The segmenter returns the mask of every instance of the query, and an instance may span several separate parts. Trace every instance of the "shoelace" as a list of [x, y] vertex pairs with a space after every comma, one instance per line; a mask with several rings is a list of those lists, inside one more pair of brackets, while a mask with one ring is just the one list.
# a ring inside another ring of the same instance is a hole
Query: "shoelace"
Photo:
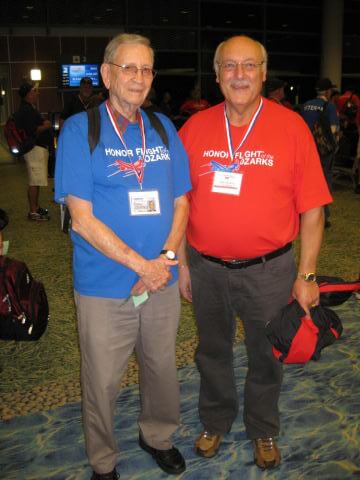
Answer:
[[260, 447], [265, 451], [271, 451], [273, 448], [274, 444], [273, 442], [273, 438], [269, 437], [271, 438], [263, 438], [259, 439]]

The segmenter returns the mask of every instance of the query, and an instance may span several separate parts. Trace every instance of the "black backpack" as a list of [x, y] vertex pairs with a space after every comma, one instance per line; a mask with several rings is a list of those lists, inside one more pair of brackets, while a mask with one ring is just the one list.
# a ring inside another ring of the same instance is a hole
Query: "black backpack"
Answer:
[[33, 138], [29, 137], [23, 129], [18, 128], [16, 118], [16, 114], [12, 114], [7, 120], [4, 127], [4, 134], [7, 141], [8, 147], [11, 154], [17, 157], [21, 156], [27, 153], [34, 147], [35, 143]]
[[330, 155], [336, 152], [338, 148], [338, 145], [334, 135], [331, 130], [331, 126], [328, 118], [326, 113], [328, 102], [324, 102], [322, 109], [312, 128], [312, 133], [320, 156], [323, 157]]
[[34, 279], [25, 263], [5, 256], [0, 256], [0, 339], [7, 340], [38, 340], [42, 335], [46, 329], [48, 323], [49, 313], [48, 303], [45, 289], [42, 283]]
[[[101, 119], [99, 107], [96, 106], [87, 110], [88, 124], [88, 142], [91, 154], [92, 154], [99, 142], [100, 136]], [[169, 149], [169, 142], [167, 133], [159, 117], [151, 110], [143, 109], [149, 119], [152, 127], [156, 130], [165, 146]], [[69, 210], [66, 205], [63, 207], [61, 228], [64, 233], [68, 233], [71, 225], [71, 218]]]
[[[100, 123], [101, 125], [100, 111], [98, 105], [92, 108], [87, 110], [88, 122], [88, 141], [91, 154], [93, 152], [99, 142], [100, 136]], [[165, 146], [169, 149], [169, 143], [167, 134], [165, 129], [159, 117], [152, 111], [145, 108], [143, 111], [145, 112], [149, 119], [152, 127], [156, 130]]]

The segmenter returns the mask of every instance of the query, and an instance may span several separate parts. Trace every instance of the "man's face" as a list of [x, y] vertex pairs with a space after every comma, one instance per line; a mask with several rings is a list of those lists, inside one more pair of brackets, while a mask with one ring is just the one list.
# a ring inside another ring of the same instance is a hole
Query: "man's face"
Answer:
[[27, 94], [25, 98], [27, 102], [33, 105], [36, 105], [38, 98], [38, 89], [36, 88], [32, 88], [28, 94]]
[[87, 81], [86, 81], [80, 84], [80, 90], [79, 92], [82, 98], [88, 98], [92, 95], [93, 91], [93, 88], [91, 83]]
[[[142, 71], [138, 70], [136, 74], [127, 72], [115, 65], [107, 64], [103, 64], [101, 68], [102, 77], [105, 85], [109, 90], [110, 98], [115, 107], [128, 106], [135, 109], [139, 108], [143, 103], [151, 87], [153, 77], [144, 75]], [[153, 68], [153, 58], [151, 50], [146, 45], [136, 44], [122, 44], [118, 49], [112, 61], [118, 65], [136, 65], [138, 68], [147, 67]]]
[[[220, 64], [216, 80], [219, 84], [222, 92], [228, 104], [234, 107], [251, 107], [258, 99], [261, 93], [263, 83], [266, 79], [266, 64], [258, 65], [251, 71], [247, 70], [242, 64], [259, 64], [264, 61], [263, 55], [260, 46], [255, 42], [250, 39], [241, 37], [236, 37], [226, 42], [221, 50], [219, 59]], [[226, 71], [223, 65], [228, 62], [233, 62], [237, 64], [234, 71]]]

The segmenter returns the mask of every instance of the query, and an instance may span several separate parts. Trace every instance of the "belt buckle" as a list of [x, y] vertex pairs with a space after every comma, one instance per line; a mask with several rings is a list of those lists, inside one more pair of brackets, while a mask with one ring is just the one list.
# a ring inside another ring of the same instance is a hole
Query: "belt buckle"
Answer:
[[233, 266], [240, 266], [247, 263], [249, 261], [247, 260], [234, 259], [227, 262], [229, 263], [229, 264]]

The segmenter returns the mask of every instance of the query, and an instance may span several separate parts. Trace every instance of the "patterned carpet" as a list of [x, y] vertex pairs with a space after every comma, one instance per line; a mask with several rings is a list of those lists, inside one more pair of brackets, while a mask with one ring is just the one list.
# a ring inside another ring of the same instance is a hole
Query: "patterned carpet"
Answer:
[[[84, 480], [91, 477], [85, 454], [81, 422], [79, 376], [79, 356], [72, 294], [69, 238], [60, 231], [58, 206], [52, 202], [52, 181], [42, 192], [42, 205], [50, 208], [51, 221], [41, 225], [27, 221], [26, 176], [24, 163], [11, 160], [0, 144], [0, 206], [10, 215], [10, 223], [3, 234], [10, 242], [10, 256], [26, 261], [35, 277], [44, 282], [48, 294], [51, 316], [48, 330], [38, 342], [0, 342], [0, 480]], [[177, 345], [181, 392], [182, 424], [174, 440], [187, 459], [187, 471], [178, 478], [198, 480], [253, 480], [343, 480], [360, 478], [360, 368], [359, 355], [360, 333], [360, 302], [354, 297], [338, 310], [345, 326], [342, 340], [325, 350], [321, 361], [303, 366], [287, 366], [280, 405], [282, 413], [282, 429], [280, 443], [284, 462], [275, 472], [260, 472], [252, 463], [252, 447], [245, 437], [241, 410], [230, 434], [225, 438], [218, 457], [207, 461], [194, 455], [193, 442], [200, 429], [197, 416], [198, 374], [192, 362], [193, 351], [196, 344], [196, 331], [190, 306], [184, 303]], [[347, 185], [338, 185], [332, 210], [332, 227], [326, 231], [318, 269], [322, 274], [342, 276], [349, 280], [357, 278], [360, 262], [359, 236], [358, 218], [360, 195], [354, 195]], [[136, 363], [132, 360], [117, 404], [116, 429], [121, 453], [118, 466], [122, 480], [157, 480], [167, 477], [137, 445], [137, 424], [138, 404]], [[236, 347], [236, 376], [241, 396], [246, 364], [242, 343]]]
[[[197, 457], [193, 450], [193, 442], [200, 429], [197, 416], [198, 374], [194, 365], [180, 369], [182, 423], [174, 442], [182, 450], [187, 462], [187, 471], [177, 478], [191, 480], [344, 480], [360, 478], [360, 314], [360, 303], [354, 295], [347, 303], [336, 309], [343, 322], [344, 332], [340, 341], [324, 350], [320, 362], [311, 362], [304, 366], [296, 365], [285, 365], [285, 375], [280, 404], [282, 415], [282, 428], [280, 442], [284, 462], [274, 471], [261, 472], [252, 462], [252, 448], [245, 436], [241, 410], [230, 434], [226, 436], [217, 457], [207, 460]], [[30, 416], [18, 417], [3, 423], [0, 432], [0, 465], [1, 477], [5, 480], [82, 480], [91, 478], [85, 455], [79, 403], [71, 403], [59, 408]], [[122, 480], [161, 480], [169, 477], [158, 469], [151, 457], [142, 451], [137, 444], [138, 386], [132, 386], [123, 390], [117, 402], [116, 432], [121, 452], [118, 467]], [[246, 366], [243, 344], [235, 347], [235, 363], [237, 384], [241, 393]]]

